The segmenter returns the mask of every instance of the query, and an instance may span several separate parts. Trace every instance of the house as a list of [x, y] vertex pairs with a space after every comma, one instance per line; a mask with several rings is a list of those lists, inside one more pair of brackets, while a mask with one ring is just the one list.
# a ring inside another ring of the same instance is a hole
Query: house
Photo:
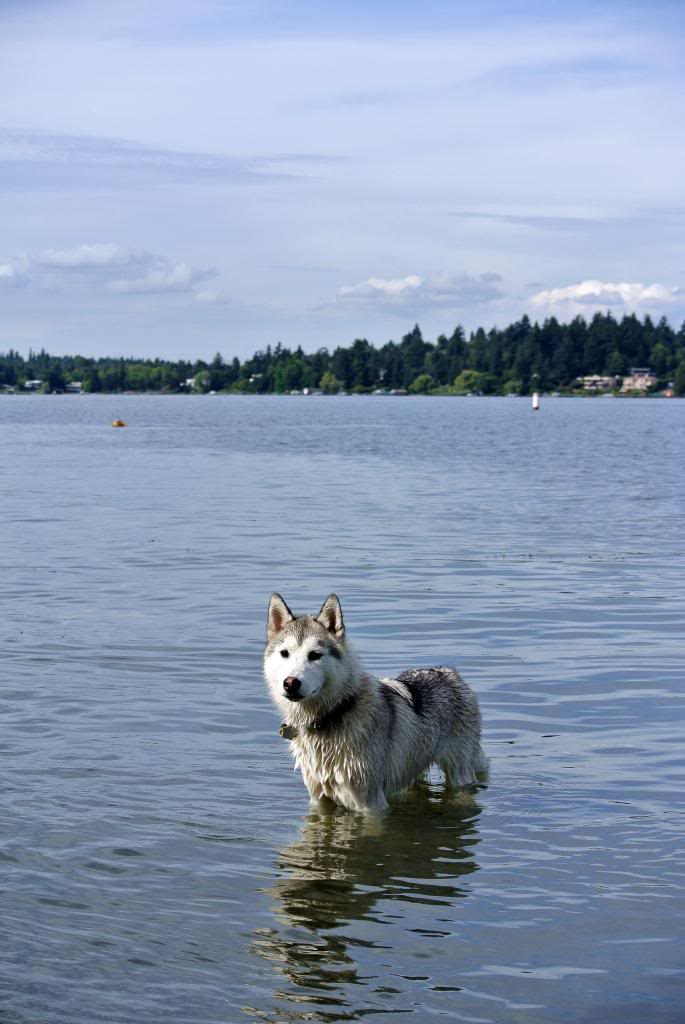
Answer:
[[43, 385], [43, 381], [39, 379], [34, 379], [32, 380], [27, 380], [24, 385], [24, 388], [31, 391], [37, 391]]
[[77, 381], [73, 381], [66, 384], [64, 389], [66, 394], [83, 394], [83, 386], [82, 382]]
[[607, 391], [618, 387], [620, 381], [620, 377], [614, 376], [589, 375], [577, 378], [576, 383], [584, 390], [590, 392], [598, 392]]
[[648, 368], [631, 368], [630, 375], [625, 377], [621, 389], [621, 393], [632, 392], [645, 392], [653, 388], [657, 382], [657, 376]]

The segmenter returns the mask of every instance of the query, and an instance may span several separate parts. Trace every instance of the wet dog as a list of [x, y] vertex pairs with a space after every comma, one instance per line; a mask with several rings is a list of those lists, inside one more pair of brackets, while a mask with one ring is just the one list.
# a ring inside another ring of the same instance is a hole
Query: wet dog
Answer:
[[475, 783], [488, 764], [480, 744], [480, 714], [476, 696], [452, 667], [408, 669], [395, 678], [377, 678], [364, 671], [346, 641], [342, 610], [336, 594], [330, 594], [317, 615], [294, 615], [280, 595], [273, 594], [269, 603], [264, 671], [272, 697], [285, 718], [280, 732], [288, 741], [313, 803], [330, 800], [351, 810], [369, 813], [386, 809], [388, 798], [408, 787], [436, 763], [444, 773], [446, 786], [456, 788]]

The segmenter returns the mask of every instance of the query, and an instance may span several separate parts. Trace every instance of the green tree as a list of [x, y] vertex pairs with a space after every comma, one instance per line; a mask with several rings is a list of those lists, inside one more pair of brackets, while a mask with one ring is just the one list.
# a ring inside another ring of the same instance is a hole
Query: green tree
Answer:
[[649, 362], [650, 367], [659, 378], [667, 375], [671, 365], [671, 354], [667, 346], [660, 341], [653, 346], [651, 352]]
[[685, 396], [685, 360], [681, 361], [676, 370], [674, 378], [674, 386], [673, 391], [674, 395], [681, 397]]
[[612, 376], [623, 376], [627, 371], [626, 363], [625, 359], [619, 350], [615, 349], [609, 356], [606, 368], [608, 374]]
[[503, 395], [519, 395], [523, 393], [523, 382], [514, 378], [512, 378], [505, 383], [503, 390]]
[[432, 376], [426, 373], [419, 374], [409, 386], [409, 392], [413, 394], [426, 394], [435, 386], [435, 382]]
[[469, 393], [475, 393], [484, 390], [487, 380], [487, 375], [472, 369], [464, 369], [457, 377], [454, 381], [454, 389], [455, 393], [461, 395]]
[[204, 393], [210, 390], [211, 384], [211, 372], [208, 368], [197, 372], [194, 376], [192, 390], [195, 392]]
[[49, 369], [45, 383], [47, 391], [51, 392], [64, 390], [65, 385], [65, 376], [59, 363], [55, 363]]
[[170, 391], [176, 391], [180, 389], [182, 383], [185, 379], [186, 375], [182, 373], [177, 365], [167, 363], [163, 364], [161, 376], [161, 385], [163, 390]]
[[341, 390], [342, 386], [341, 381], [330, 371], [326, 371], [320, 379], [320, 386], [325, 394], [336, 394]]

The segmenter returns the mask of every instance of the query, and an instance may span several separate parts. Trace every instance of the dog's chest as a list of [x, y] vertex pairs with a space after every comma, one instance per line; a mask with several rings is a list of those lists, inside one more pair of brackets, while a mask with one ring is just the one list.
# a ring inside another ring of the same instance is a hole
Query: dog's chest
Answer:
[[332, 737], [312, 734], [299, 737], [290, 744], [297, 765], [306, 781], [311, 780], [315, 781], [326, 790], [333, 790], [340, 785], [347, 785], [353, 780], [359, 769], [358, 761], [350, 747], [341, 737]]

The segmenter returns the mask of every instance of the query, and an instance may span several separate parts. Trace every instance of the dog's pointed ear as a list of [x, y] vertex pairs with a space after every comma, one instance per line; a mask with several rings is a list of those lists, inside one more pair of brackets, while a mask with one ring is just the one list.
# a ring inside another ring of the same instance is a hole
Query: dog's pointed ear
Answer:
[[344, 638], [345, 629], [340, 602], [336, 594], [333, 593], [327, 598], [317, 616], [317, 621], [320, 623], [339, 640]]
[[283, 599], [278, 593], [273, 593], [270, 599], [268, 611], [267, 626], [267, 638], [270, 639], [280, 632], [286, 624], [295, 618], [293, 614]]

